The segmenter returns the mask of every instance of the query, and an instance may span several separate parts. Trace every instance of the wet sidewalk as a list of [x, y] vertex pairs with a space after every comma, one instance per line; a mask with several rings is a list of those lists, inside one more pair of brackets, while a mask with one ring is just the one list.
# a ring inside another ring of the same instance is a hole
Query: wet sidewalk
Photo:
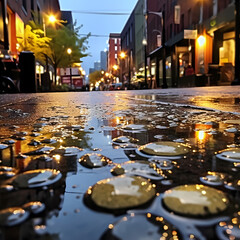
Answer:
[[123, 239], [179, 239], [232, 239], [239, 236], [240, 210], [239, 203], [240, 177], [240, 88], [236, 87], [213, 87], [182, 89], [163, 89], [132, 91], [51, 93], [0, 95], [0, 160], [0, 239]]

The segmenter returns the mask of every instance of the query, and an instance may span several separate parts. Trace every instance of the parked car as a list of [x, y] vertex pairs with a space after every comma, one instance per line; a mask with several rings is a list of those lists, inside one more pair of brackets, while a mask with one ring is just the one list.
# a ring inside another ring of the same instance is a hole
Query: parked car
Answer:
[[122, 83], [113, 83], [109, 86], [109, 90], [122, 90], [123, 88]]

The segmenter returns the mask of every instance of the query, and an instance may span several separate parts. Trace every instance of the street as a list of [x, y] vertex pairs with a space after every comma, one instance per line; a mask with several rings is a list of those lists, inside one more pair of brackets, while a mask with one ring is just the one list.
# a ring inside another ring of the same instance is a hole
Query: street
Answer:
[[240, 86], [219, 86], [215, 87], [140, 90], [132, 91], [107, 91], [19, 94], [4, 94], [0, 95], [0, 221], [0, 240], [21, 239], [57, 239], [61, 240], [94, 239], [231, 239], [239, 238], [240, 208], [240, 173]]

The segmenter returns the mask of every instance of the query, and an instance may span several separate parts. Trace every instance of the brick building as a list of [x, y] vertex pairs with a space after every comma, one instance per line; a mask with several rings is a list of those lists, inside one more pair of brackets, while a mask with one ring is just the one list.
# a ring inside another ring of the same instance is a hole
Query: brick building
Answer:
[[[148, 39], [147, 52], [149, 58], [151, 78], [159, 87], [163, 85], [164, 73], [166, 77], [166, 83], [168, 87], [195, 86], [203, 86], [207, 84], [218, 84], [221, 82], [224, 70], [216, 73], [216, 69], [223, 69], [228, 66], [232, 76], [234, 61], [234, 30], [235, 26], [234, 9], [234, 0], [228, 0], [195, 1], [189, 0], [175, 0], [171, 1], [167, 0], [158, 1], [154, 0], [147, 0], [148, 13], [147, 24], [147, 33]], [[185, 71], [187, 64], [192, 66], [195, 74], [191, 76], [186, 76]], [[158, 45], [158, 35], [165, 44]], [[213, 77], [211, 70], [215, 64], [215, 71]], [[231, 76], [228, 80], [229, 84], [232, 80]], [[164, 18], [157, 14], [161, 12]], [[216, 74], [221, 77], [216, 78]], [[164, 69], [164, 62], [166, 67]]]
[[110, 33], [109, 38], [108, 45], [109, 43], [108, 56], [108, 62], [107, 60], [108, 72], [111, 73], [113, 69], [114, 64], [115, 65], [118, 65], [118, 56], [121, 50], [121, 41], [120, 34], [118, 33]]

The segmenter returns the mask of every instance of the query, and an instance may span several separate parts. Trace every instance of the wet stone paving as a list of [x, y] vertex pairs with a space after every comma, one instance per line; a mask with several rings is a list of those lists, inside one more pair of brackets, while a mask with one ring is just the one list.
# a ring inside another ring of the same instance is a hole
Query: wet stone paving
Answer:
[[95, 93], [81, 93], [70, 96], [62, 94], [42, 95], [22, 99], [18, 98], [18, 102], [2, 105], [0, 112], [0, 240], [26, 240], [31, 239], [50, 240], [100, 239], [104, 240], [155, 239], [221, 239], [240, 239], [240, 119], [239, 102], [233, 99], [233, 111], [208, 108], [214, 100], [200, 106], [195, 100], [189, 101], [185, 104], [168, 101], [164, 96], [138, 94], [118, 93]]

